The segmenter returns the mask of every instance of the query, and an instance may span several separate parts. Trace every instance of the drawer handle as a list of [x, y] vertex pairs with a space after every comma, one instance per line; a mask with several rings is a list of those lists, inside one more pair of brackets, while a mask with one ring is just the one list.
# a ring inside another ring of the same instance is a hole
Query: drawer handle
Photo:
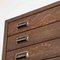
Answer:
[[17, 24], [17, 28], [20, 29], [20, 28], [28, 26], [29, 23], [26, 21], [22, 21], [24, 22], [21, 22]]
[[21, 43], [22, 42], [28, 41], [28, 38], [30, 37], [26, 36], [20, 36], [22, 37], [18, 37], [16, 40], [17, 44]]
[[18, 53], [16, 55], [16, 60], [23, 59], [25, 59], [29, 57], [29, 53], [26, 51]]

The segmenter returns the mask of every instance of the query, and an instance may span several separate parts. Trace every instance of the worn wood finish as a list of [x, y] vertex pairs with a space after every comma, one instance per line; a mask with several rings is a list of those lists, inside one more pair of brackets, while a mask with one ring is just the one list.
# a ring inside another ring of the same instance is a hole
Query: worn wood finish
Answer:
[[[8, 35], [11, 35], [21, 32], [35, 28], [40, 26], [44, 26], [45, 25], [53, 22], [58, 21], [60, 20], [60, 6], [57, 6], [51, 9], [49, 9], [40, 13], [37, 13], [35, 14], [22, 19], [17, 19], [16, 21], [9, 23], [8, 28]], [[26, 27], [22, 27], [24, 28], [21, 27], [20, 29], [17, 29], [17, 25], [20, 21], [21, 23], [23, 21], [28, 21], [29, 23], [30, 24]]]
[[[25, 59], [21, 59], [24, 60], [50, 60], [48, 59], [53, 60], [60, 60], [60, 1], [57, 2], [44, 7], [30, 12], [16, 17], [6, 20], [5, 24], [4, 39], [3, 52], [2, 56], [2, 60], [16, 60], [15, 57], [16, 55], [15, 54], [20, 52], [27, 51], [28, 51], [29, 55], [29, 58]], [[26, 42], [21, 42], [20, 44], [16, 44], [16, 38], [20, 36], [26, 36], [24, 35], [29, 36], [28, 41]], [[21, 21], [28, 21], [29, 23], [30, 24], [26, 27], [25, 27], [18, 29], [16, 27], [19, 22], [23, 22]]]
[[51, 9], [57, 6], [60, 6], [60, 1], [57, 1], [57, 2], [43, 7], [29, 12], [27, 13], [25, 13], [21, 15], [17, 16], [7, 20], [8, 23], [15, 21], [18, 19], [21, 19], [35, 14], [38, 13], [45, 11], [49, 9]]
[[[47, 25], [43, 27], [34, 29], [35, 30], [32, 30], [22, 33], [9, 37], [8, 38], [7, 47], [7, 51], [16, 49], [22, 47], [26, 46], [37, 43], [45, 41], [59, 37], [60, 37], [60, 27], [59, 29], [60, 25], [60, 21], [49, 25]], [[25, 42], [25, 41], [18, 44], [16, 44], [16, 38], [22, 36], [23, 36], [26, 35], [29, 37], [28, 41]]]
[[46, 59], [43, 60], [60, 60], [60, 56], [55, 57]]
[[[7, 53], [7, 60], [9, 59], [9, 60], [15, 60], [15, 55], [16, 53], [19, 53], [24, 51], [28, 51], [29, 52], [29, 58], [27, 59], [26, 60], [33, 60], [34, 59], [34, 60], [40, 60], [40, 59], [50, 58], [51, 57], [57, 56], [60, 55], [60, 38], [59, 39], [56, 39], [51, 41], [47, 41], [47, 42], [42, 43], [41, 44], [39, 43], [39, 44], [35, 44], [36, 45], [28, 46], [28, 47], [26, 47], [13, 51]], [[24, 60], [25, 60], [25, 59]]]

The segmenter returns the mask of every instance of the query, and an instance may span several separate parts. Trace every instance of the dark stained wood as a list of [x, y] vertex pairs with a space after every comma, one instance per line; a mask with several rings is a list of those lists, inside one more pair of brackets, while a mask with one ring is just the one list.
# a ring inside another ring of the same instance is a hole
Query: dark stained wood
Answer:
[[[15, 60], [15, 55], [16, 53], [19, 53], [24, 51], [28, 51], [29, 54], [29, 58], [27, 59], [26, 60], [42, 60], [42, 59], [50, 58], [51, 57], [57, 56], [60, 55], [60, 38], [51, 41], [48, 41], [43, 43], [36, 44], [31, 46], [26, 47], [16, 50], [7, 53], [7, 60], [9, 59], [9, 60]], [[25, 59], [24, 59], [25, 60]]]
[[[16, 21], [9, 23], [8, 28], [8, 36], [16, 34], [20, 32], [21, 32], [35, 28], [41, 26], [43, 26], [50, 23], [55, 22], [60, 20], [60, 6], [56, 6], [58, 7], [55, 7], [51, 9], [49, 9], [45, 11], [38, 13], [35, 14], [25, 18], [21, 19], [17, 19]], [[20, 21], [21, 23], [23, 21], [28, 21], [29, 23], [30, 24], [26, 27], [22, 27], [24, 28], [21, 27], [20, 29], [17, 29], [17, 25]], [[33, 12], [32, 11], [32, 13], [33, 13]]]
[[[39, 28], [35, 28], [37, 29], [32, 30], [22, 33], [9, 37], [8, 38], [7, 47], [7, 51], [16, 49], [22, 47], [26, 46], [37, 43], [45, 41], [59, 37], [60, 37], [60, 27], [59, 29], [60, 25], [60, 21], [49, 25], [47, 25], [46, 26]], [[16, 42], [16, 38], [22, 36], [24, 36], [25, 35], [29, 37], [28, 40], [29, 41], [19, 43], [18, 45]]]

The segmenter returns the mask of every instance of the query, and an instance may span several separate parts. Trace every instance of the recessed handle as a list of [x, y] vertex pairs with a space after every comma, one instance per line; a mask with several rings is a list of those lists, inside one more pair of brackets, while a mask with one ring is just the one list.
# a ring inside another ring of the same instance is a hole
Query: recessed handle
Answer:
[[26, 36], [21, 36], [16, 39], [17, 44], [21, 44], [19, 43], [24, 42], [28, 41], [28, 38], [30, 37]]
[[29, 57], [29, 53], [26, 51], [22, 52], [16, 54], [16, 58], [14, 59], [18, 60], [23, 59], [27, 59]]
[[17, 24], [17, 29], [21, 29], [20, 28], [28, 26], [29, 22], [28, 24], [28, 21], [23, 21]]

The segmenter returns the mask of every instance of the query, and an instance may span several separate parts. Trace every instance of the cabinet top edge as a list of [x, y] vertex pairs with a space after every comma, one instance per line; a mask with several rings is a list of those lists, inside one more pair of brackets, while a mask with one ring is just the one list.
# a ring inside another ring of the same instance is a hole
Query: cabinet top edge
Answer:
[[38, 13], [41, 12], [42, 12], [55, 7], [60, 5], [60, 1], [57, 1], [57, 2], [50, 4], [41, 8], [39, 8], [35, 10], [25, 13], [21, 15], [10, 18], [5, 21], [7, 23], [15, 21], [15, 20], [24, 18]]

